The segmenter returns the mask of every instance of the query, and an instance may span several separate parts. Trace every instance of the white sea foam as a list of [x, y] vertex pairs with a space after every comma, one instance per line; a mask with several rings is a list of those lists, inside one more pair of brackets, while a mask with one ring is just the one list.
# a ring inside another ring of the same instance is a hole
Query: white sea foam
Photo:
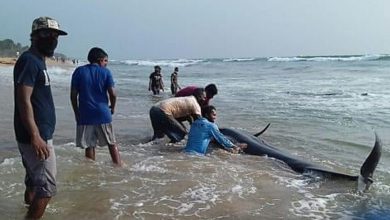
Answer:
[[234, 186], [232, 189], [232, 193], [238, 194], [238, 196], [242, 198], [242, 194], [244, 193], [244, 190], [242, 186], [238, 185]]
[[159, 164], [154, 161], [143, 161], [141, 162], [136, 164], [132, 166], [131, 170], [141, 172], [149, 172], [166, 173], [167, 171], [167, 170], [159, 166]]
[[153, 66], [157, 65], [164, 66], [177, 67], [181, 67], [193, 65], [204, 61], [201, 59], [179, 59], [175, 60], [125, 60], [120, 62], [129, 65], [149, 66]]
[[188, 203], [182, 203], [177, 209], [178, 213], [180, 213], [181, 214], [186, 212], [190, 210], [194, 207], [194, 204]]
[[255, 58], [226, 58], [228, 59], [223, 59], [223, 62], [240, 62], [253, 61], [257, 59]]
[[308, 61], [322, 62], [329, 61], [358, 61], [371, 60], [375, 60], [379, 59], [383, 57], [387, 57], [387, 55], [374, 54], [372, 55], [359, 55], [353, 56], [355, 55], [349, 56], [308, 56], [284, 57], [272, 57], [268, 58], [268, 61], [281, 62], [287, 62]]
[[323, 196], [315, 196], [307, 192], [304, 199], [292, 202], [293, 209], [289, 209], [294, 215], [314, 219], [330, 219], [335, 216], [332, 210], [337, 207], [336, 197], [340, 194], [335, 193]]
[[219, 195], [216, 192], [216, 185], [212, 184], [208, 185], [202, 185], [204, 184], [200, 185], [199, 184], [198, 188], [193, 189], [191, 188], [181, 194], [181, 197], [185, 197], [189, 198], [196, 203], [206, 203], [210, 202], [214, 204], [219, 199]]
[[19, 162], [19, 159], [15, 158], [5, 158], [4, 160], [0, 165], [1, 166], [10, 166], [14, 165], [14, 164]]

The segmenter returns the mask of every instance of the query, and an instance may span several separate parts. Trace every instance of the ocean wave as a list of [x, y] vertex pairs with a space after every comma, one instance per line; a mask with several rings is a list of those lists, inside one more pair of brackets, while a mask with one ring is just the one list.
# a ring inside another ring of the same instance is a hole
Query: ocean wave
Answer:
[[145, 60], [138, 59], [132, 60], [110, 60], [110, 65], [123, 65], [146, 66], [153, 66], [157, 65], [161, 66], [178, 67], [183, 67], [201, 64], [216, 63], [223, 63], [254, 62], [268, 61], [273, 62], [302, 62], [306, 61], [311, 62], [339, 62], [362, 61], [385, 61], [390, 60], [390, 55], [382, 54], [370, 54], [368, 55], [340, 55], [318, 56], [303, 56], [281, 57], [258, 57], [236, 58], [209, 58], [187, 59], [169, 59], [155, 60], [151, 59]]
[[162, 66], [179, 67], [183, 67], [193, 65], [204, 62], [206, 61], [203, 59], [176, 59], [174, 60], [129, 60], [119, 61], [119, 64], [133, 65], [144, 66], [153, 66], [157, 65]]
[[331, 61], [369, 61], [386, 60], [390, 60], [390, 55], [380, 54], [373, 54], [371, 55], [352, 55], [332, 56], [305, 56], [285, 57], [269, 57], [267, 61], [276, 62], [291, 62], [310, 61], [318, 62]]
[[59, 75], [67, 75], [67, 76], [71, 74], [72, 74], [73, 70], [74, 72], [75, 67], [65, 67], [53, 66], [49, 66], [47, 69], [50, 74]]
[[227, 59], [223, 59], [222, 62], [247, 62], [259, 60], [261, 58], [225, 58]]

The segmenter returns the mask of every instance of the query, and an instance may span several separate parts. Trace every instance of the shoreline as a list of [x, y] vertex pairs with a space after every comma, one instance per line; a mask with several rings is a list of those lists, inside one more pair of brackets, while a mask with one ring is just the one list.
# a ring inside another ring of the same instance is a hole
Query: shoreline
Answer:
[[[73, 62], [69, 60], [61, 61], [57, 61], [54, 59], [48, 59], [47, 57], [46, 62], [47, 66], [54, 66], [71, 67], [75, 67], [76, 65], [72, 63]], [[0, 57], [0, 66], [6, 67], [9, 66], [14, 66], [17, 60], [17, 58], [15, 57]]]

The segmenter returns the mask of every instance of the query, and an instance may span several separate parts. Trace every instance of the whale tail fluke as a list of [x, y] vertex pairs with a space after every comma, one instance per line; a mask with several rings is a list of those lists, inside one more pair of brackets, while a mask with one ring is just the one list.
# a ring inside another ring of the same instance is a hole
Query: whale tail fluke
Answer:
[[376, 168], [381, 156], [382, 148], [382, 144], [381, 140], [375, 131], [375, 143], [374, 147], [369, 155], [366, 159], [361, 167], [360, 172], [358, 187], [359, 192], [360, 191], [364, 191], [368, 190], [370, 186], [373, 182], [373, 174]]

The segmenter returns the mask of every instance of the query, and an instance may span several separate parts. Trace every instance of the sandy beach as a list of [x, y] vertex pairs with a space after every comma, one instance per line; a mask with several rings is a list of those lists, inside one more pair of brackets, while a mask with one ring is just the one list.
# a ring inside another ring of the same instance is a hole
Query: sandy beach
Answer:
[[[56, 59], [47, 59], [46, 62], [47, 65], [50, 66], [57, 66], [70, 67], [75, 65], [70, 61], [68, 60], [64, 61], [66, 62], [58, 61], [54, 60]], [[16, 57], [0, 57], [0, 66], [13, 66], [15, 63], [17, 59]]]

